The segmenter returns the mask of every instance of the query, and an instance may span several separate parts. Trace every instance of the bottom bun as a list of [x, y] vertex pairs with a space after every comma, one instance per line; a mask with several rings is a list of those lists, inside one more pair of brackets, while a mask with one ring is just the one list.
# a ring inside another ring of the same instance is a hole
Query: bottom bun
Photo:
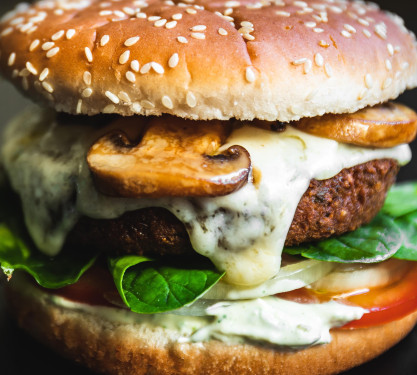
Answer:
[[417, 320], [417, 312], [400, 320], [380, 326], [364, 329], [332, 331], [332, 340], [330, 344], [320, 345], [297, 351], [281, 351], [252, 344], [230, 345], [217, 341], [198, 343], [180, 343], [173, 340], [172, 335], [162, 327], [151, 329], [136, 323], [121, 323], [75, 309], [54, 303], [49, 294], [36, 288], [40, 292], [32, 293], [34, 289], [31, 282], [19, 279], [19, 283], [12, 281], [6, 289], [10, 307], [20, 326], [40, 341], [46, 344], [60, 354], [86, 366], [94, 371], [107, 374], [129, 375], [150, 374], [166, 375], [203, 374], [209, 375], [230, 374], [261, 374], [270, 375], [274, 374], [321, 375], [338, 373], [363, 363], [381, 354], [402, 339], [413, 327]]

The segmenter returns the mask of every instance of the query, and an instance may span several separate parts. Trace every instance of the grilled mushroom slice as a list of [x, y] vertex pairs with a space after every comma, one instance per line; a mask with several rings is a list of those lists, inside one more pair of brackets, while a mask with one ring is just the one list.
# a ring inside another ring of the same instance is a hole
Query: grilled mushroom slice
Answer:
[[227, 195], [239, 189], [247, 182], [251, 168], [250, 156], [242, 146], [233, 146], [224, 151], [218, 152], [220, 147], [225, 143], [229, 131], [227, 127], [219, 121], [194, 121], [165, 116], [160, 118], [155, 118], [142, 128], [135, 129], [131, 121], [121, 121], [119, 128], [100, 138], [89, 150], [87, 161], [97, 187], [103, 194], [120, 197], [147, 197], [151, 198], [166, 197], [206, 197]]
[[291, 124], [300, 130], [315, 135], [345, 143], [368, 147], [383, 148], [387, 148], [410, 142], [415, 138], [417, 131], [417, 116], [415, 112], [405, 106], [395, 103], [388, 103], [373, 107], [369, 107], [355, 113], [350, 114], [334, 115], [331, 114], [320, 117], [310, 118], [306, 118]]

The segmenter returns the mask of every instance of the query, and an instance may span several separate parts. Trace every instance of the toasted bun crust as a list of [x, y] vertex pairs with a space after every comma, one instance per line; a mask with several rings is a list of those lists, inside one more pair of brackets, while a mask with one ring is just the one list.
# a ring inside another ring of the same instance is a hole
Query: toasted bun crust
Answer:
[[365, 362], [379, 355], [402, 339], [412, 328], [417, 320], [417, 312], [400, 320], [378, 327], [348, 331], [333, 331], [331, 343], [293, 352], [281, 352], [268, 348], [252, 345], [229, 345], [215, 341], [204, 343], [177, 343], [169, 332], [162, 328], [150, 329], [137, 324], [117, 323], [69, 308], [58, 307], [47, 298], [36, 298], [32, 292], [22, 292], [22, 287], [18, 288], [12, 284], [8, 290], [8, 296], [11, 308], [21, 327], [62, 355], [79, 362], [100, 373], [124, 375], [154, 374], [161, 375], [216, 375], [220, 374], [241, 375], [245, 374], [286, 375], [322, 375], [338, 373]]
[[395, 98], [405, 89], [417, 86], [417, 54], [413, 37], [404, 27], [399, 17], [380, 11], [375, 6], [338, 0], [333, 2], [301, 1], [279, 1], [272, 2], [195, 0], [189, 5], [167, 1], [124, 0], [111, 2], [92, 0], [41, 1], [33, 6], [22, 5], [5, 17], [0, 25], [1, 70], [3, 75], [11, 79], [24, 93], [61, 111], [76, 114], [118, 113], [124, 115], [140, 114], [145, 115], [167, 113], [192, 119], [259, 119], [287, 121], [330, 113], [354, 112], [361, 108]]

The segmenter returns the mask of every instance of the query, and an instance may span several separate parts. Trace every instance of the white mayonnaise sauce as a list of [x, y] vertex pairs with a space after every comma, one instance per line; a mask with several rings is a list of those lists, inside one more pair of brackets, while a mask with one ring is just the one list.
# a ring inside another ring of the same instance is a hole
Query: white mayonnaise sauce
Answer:
[[93, 315], [118, 324], [137, 324], [137, 331], [147, 328], [163, 327], [171, 339], [180, 342], [203, 342], [212, 339], [218, 340], [228, 343], [243, 343], [247, 341], [253, 341], [280, 346], [296, 348], [331, 342], [330, 328], [341, 326], [353, 320], [360, 319], [367, 311], [361, 308], [341, 304], [333, 301], [321, 304], [300, 304], [273, 297], [268, 297], [245, 301], [212, 302], [208, 308], [204, 309], [196, 316], [187, 316], [171, 314], [156, 314], [150, 315], [134, 313], [128, 310], [114, 307], [95, 306], [74, 302], [59, 296], [43, 292], [33, 285], [24, 281], [18, 275], [14, 275], [12, 284], [19, 289], [21, 293], [28, 293], [39, 301], [43, 300], [56, 306]]
[[405, 164], [411, 160], [410, 147], [403, 145], [389, 149], [374, 149], [357, 147], [306, 134], [290, 127], [284, 132], [278, 133], [247, 126], [234, 130], [223, 149], [233, 145], [242, 145], [251, 155], [252, 165], [260, 171], [262, 177], [259, 184], [248, 183], [241, 190], [223, 197], [205, 198], [130, 199], [106, 197], [95, 190], [85, 158], [89, 147], [104, 131], [91, 126], [74, 124], [58, 126], [54, 120], [55, 113], [43, 109], [33, 108], [21, 115], [10, 124], [6, 131], [1, 155], [13, 187], [22, 198], [26, 224], [37, 246], [45, 253], [52, 256], [59, 252], [68, 233], [82, 214], [94, 218], [116, 218], [129, 211], [152, 206], [163, 207], [169, 210], [185, 224], [193, 246], [197, 252], [211, 259], [218, 269], [226, 271], [226, 281], [237, 285], [253, 286], [270, 279], [279, 272], [284, 242], [298, 204], [311, 179], [325, 179], [333, 177], [343, 169], [376, 159], [387, 158], [395, 159], [401, 164]]

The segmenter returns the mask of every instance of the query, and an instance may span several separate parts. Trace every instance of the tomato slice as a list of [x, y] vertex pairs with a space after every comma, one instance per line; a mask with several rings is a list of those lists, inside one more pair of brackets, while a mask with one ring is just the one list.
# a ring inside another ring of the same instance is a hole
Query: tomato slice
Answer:
[[301, 303], [318, 303], [327, 302], [333, 300], [350, 305], [361, 306], [369, 311], [360, 319], [347, 324], [340, 328], [347, 329], [365, 328], [383, 324], [400, 319], [417, 310], [417, 263], [413, 262], [409, 262], [410, 266], [407, 270], [402, 279], [381, 288], [367, 289], [359, 290], [339, 295], [333, 295], [319, 292], [306, 288], [301, 289], [285, 293], [278, 294], [279, 297]]

